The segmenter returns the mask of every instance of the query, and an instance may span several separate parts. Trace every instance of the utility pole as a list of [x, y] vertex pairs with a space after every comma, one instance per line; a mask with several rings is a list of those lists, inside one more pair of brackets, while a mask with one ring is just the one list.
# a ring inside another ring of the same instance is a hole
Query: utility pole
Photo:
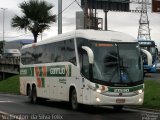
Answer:
[[107, 16], [108, 10], [104, 10], [105, 14], [105, 31], [109, 30], [108, 29], [108, 23]]
[[[3, 44], [2, 51], [3, 49], [2, 56], [4, 55], [4, 46], [5, 42], [4, 38], [5, 32], [4, 28], [5, 28], [4, 24], [5, 18], [5, 10], [8, 8], [1, 8], [3, 12]], [[5, 73], [3, 71], [2, 76], [2, 80], [6, 79], [5, 78]]]
[[58, 34], [62, 34], [62, 0], [58, 0]]
[[84, 0], [84, 5], [85, 3], [84, 8], [84, 29], [87, 29], [88, 23], [88, 1], [86, 0]]
[[4, 24], [5, 18], [5, 10], [8, 8], [1, 8], [3, 12], [3, 54], [4, 52], [4, 46], [5, 42], [4, 38], [5, 32], [4, 28], [5, 28]]

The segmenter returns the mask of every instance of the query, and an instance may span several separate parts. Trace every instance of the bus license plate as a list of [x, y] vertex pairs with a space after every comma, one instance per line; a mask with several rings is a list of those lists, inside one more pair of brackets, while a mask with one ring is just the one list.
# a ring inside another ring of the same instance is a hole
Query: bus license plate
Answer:
[[116, 99], [116, 103], [125, 103], [125, 99]]

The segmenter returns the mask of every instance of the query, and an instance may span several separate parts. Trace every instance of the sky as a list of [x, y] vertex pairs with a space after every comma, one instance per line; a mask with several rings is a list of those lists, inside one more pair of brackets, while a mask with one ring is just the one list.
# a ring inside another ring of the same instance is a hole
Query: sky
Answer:
[[[0, 8], [7, 8], [5, 11], [5, 20], [4, 24], [5, 28], [4, 30], [5, 34], [4, 33], [6, 42], [7, 41], [11, 40], [24, 39], [33, 39], [32, 35], [29, 31], [25, 32], [24, 30], [17, 30], [16, 28], [12, 28], [11, 25], [11, 19], [15, 16], [13, 15], [17, 15], [21, 16], [22, 14], [20, 7], [19, 9], [19, 4], [23, 2], [24, 0], [4, 0], [0, 0]], [[108, 29], [111, 30], [123, 32], [131, 35], [136, 38], [137, 38], [139, 25], [140, 13], [120, 12], [113, 12], [109, 11], [108, 14]], [[69, 8], [64, 11], [62, 15], [63, 17], [63, 33], [64, 33], [75, 30], [76, 29], [75, 24], [76, 19], [75, 16], [76, 11], [82, 11], [82, 9], [78, 6], [76, 2], [69, 7]], [[160, 13], [152, 13], [150, 8], [149, 10], [148, 8], [148, 15], [150, 23], [151, 35], [151, 39], [155, 41], [160, 51]], [[58, 35], [58, 26], [57, 22], [50, 25], [50, 29], [43, 32], [42, 36], [42, 40], [49, 37]], [[58, 0], [44, 0], [54, 5], [54, 8], [50, 11], [57, 15], [58, 13]], [[2, 27], [3, 21], [3, 13], [1, 9], [0, 10], [0, 40], [2, 40], [3, 36], [3, 31]], [[75, 0], [62, 0], [63, 4], [63, 8], [61, 9], [65, 9], [68, 5], [74, 1]], [[98, 10], [98, 17], [100, 17], [104, 18], [104, 13], [102, 10]], [[130, 9], [135, 9], [141, 5], [136, 4], [132, 4]], [[38, 40], [39, 42], [41, 38], [39, 35]], [[80, 0], [76, 0], [79, 2], [80, 4]], [[152, 6], [148, 6], [149, 8]], [[27, 0], [25, 0], [25, 1], [29, 1]]]

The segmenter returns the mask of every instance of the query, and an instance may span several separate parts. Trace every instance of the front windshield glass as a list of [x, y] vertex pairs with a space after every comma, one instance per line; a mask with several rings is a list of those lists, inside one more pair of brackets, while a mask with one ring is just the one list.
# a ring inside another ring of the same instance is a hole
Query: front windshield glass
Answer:
[[93, 79], [99, 80], [102, 81], [110, 82], [114, 82], [118, 80], [119, 80], [120, 74], [119, 64], [118, 57], [117, 44], [103, 43], [92, 42], [92, 49], [94, 54], [95, 62], [93, 68]]
[[153, 57], [155, 54], [156, 48], [151, 46], [146, 46], [148, 47], [141, 47], [141, 48], [146, 50], [149, 51], [152, 55]]
[[[150, 52], [153, 58], [152, 63], [156, 62], [154, 61], [157, 60], [157, 54], [156, 47], [154, 46], [148, 46], [146, 47], [141, 47], [141, 48], [146, 50]], [[147, 64], [146, 58], [147, 60], [146, 56], [147, 57], [143, 52], [144, 65], [148, 65]]]
[[149, 50], [152, 55], [155, 55], [156, 49], [155, 47], [150, 47], [150, 50]]
[[141, 62], [140, 51], [139, 46], [136, 44], [134, 44], [130, 43], [132, 44], [118, 44], [119, 53], [120, 59], [120, 69], [121, 77], [120, 82], [125, 83], [132, 83], [137, 82], [141, 80], [143, 80], [143, 68], [141, 63], [142, 61]]
[[[88, 61], [85, 56], [87, 56], [85, 51], [85, 55], [82, 49], [82, 46], [87, 46], [93, 50], [94, 56], [94, 63], [92, 67], [93, 73], [92, 77], [90, 78], [94, 78], [91, 81], [96, 83], [109, 85], [114, 86], [130, 86], [138, 84], [143, 81], [143, 66], [141, 56], [140, 48], [137, 42], [133, 43], [123, 43], [109, 42], [97, 41], [89, 40], [81, 38], [77, 38], [77, 45], [79, 57], [79, 61], [81, 69], [81, 72], [84, 77], [90, 80], [88, 72], [83, 72], [89, 70], [89, 65]], [[88, 66], [87, 68], [85, 67]]]
[[140, 51], [139, 47], [137, 43], [126, 44], [122, 43], [114, 43], [96, 42], [92, 41], [91, 43], [91, 47], [94, 53], [95, 62], [93, 66], [93, 78], [94, 80], [103, 82], [115, 84], [130, 83], [135, 83], [143, 80], [143, 72], [141, 64]]

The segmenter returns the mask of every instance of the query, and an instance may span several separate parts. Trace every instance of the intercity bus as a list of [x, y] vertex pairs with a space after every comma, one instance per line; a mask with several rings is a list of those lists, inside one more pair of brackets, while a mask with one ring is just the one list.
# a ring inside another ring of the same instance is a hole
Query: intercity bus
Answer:
[[151, 54], [152, 58], [152, 64], [150, 65], [149, 66], [147, 62], [147, 58], [146, 54], [143, 53], [142, 57], [143, 61], [144, 71], [146, 73], [156, 73], [157, 72], [156, 69], [158, 61], [158, 48], [156, 46], [154, 41], [150, 40], [139, 40], [139, 44], [141, 48], [146, 50]]
[[21, 94], [27, 95], [31, 102], [35, 103], [43, 99], [47, 99], [65, 101], [70, 102], [72, 109], [77, 109], [79, 106], [79, 104], [92, 105], [110, 105], [117, 109], [121, 109], [125, 105], [142, 105], [144, 97], [144, 85], [143, 68], [143, 64], [141, 56], [141, 50], [137, 40], [131, 36], [120, 32], [110, 31], [81, 30], [80, 30], [76, 30], [76, 31], [57, 36], [52, 38], [28, 45], [22, 47], [21, 52], [20, 75], [20, 90]]

